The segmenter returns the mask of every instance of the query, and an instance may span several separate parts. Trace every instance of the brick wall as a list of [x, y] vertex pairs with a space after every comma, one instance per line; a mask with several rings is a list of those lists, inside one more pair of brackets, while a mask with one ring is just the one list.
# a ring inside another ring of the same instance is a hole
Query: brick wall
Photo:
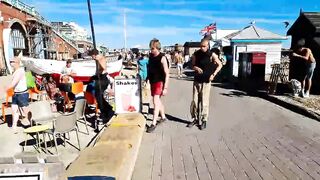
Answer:
[[[10, 21], [10, 20], [15, 19], [16, 19], [25, 27], [27, 26], [26, 22], [28, 18], [32, 18], [32, 16], [9, 5], [3, 2], [0, 5], [1, 16], [5, 19], [4, 20], [0, 25], [0, 48], [3, 49], [3, 29], [7, 28], [11, 26]], [[77, 54], [77, 50], [75, 48], [58, 36], [55, 36], [54, 40], [53, 41], [55, 42], [57, 49], [56, 47], [57, 54], [64, 54], [64, 59], [74, 58], [72, 57]], [[0, 63], [0, 69], [3, 64], [4, 63]], [[52, 33], [54, 32], [50, 32], [48, 33]]]

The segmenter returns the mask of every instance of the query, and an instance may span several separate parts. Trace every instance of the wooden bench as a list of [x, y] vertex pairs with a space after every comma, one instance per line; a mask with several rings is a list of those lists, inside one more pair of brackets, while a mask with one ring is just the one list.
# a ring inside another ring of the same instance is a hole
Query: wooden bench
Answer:
[[81, 152], [79, 156], [68, 168], [64, 177], [72, 179], [72, 177], [91, 176], [89, 177], [100, 176], [123, 180], [130, 180], [138, 153], [144, 131], [146, 122], [146, 120], [142, 114], [138, 113], [131, 114], [121, 114], [112, 118], [111, 123], [100, 136], [93, 147], [88, 148]]

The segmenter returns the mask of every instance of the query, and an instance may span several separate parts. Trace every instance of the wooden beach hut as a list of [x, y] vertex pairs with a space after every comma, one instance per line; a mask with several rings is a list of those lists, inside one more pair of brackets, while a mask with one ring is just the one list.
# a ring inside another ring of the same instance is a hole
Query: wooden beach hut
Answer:
[[[319, 81], [320, 77], [320, 25], [320, 12], [303, 12], [301, 11], [298, 18], [296, 20], [287, 32], [287, 35], [292, 37], [291, 45], [291, 49], [295, 49], [294, 48], [296, 44], [299, 39], [304, 38], [306, 43], [305, 42], [305, 47], [306, 47], [310, 48], [317, 62], [317, 65], [314, 73], [313, 80], [312, 90], [318, 94], [320, 93], [320, 85]], [[291, 57], [290, 62], [290, 79], [297, 79], [298, 77], [299, 71], [301, 71], [301, 67], [298, 65], [293, 57]]]
[[230, 68], [233, 76], [238, 77], [239, 65], [239, 61], [240, 53], [261, 52], [266, 54], [265, 59], [265, 76], [267, 80], [270, 75], [272, 70], [271, 65], [275, 63], [280, 63], [282, 43], [282, 41], [288, 39], [284, 36], [282, 36], [266, 30], [258, 27], [254, 23], [242, 29], [223, 38], [230, 41], [230, 45], [232, 50], [231, 55], [232, 59]]

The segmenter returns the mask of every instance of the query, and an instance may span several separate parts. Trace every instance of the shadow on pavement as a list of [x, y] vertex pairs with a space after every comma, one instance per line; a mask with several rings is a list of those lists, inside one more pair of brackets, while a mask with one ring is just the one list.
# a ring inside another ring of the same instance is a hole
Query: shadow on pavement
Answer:
[[[168, 114], [166, 114], [166, 118], [170, 121], [173, 121], [181, 123], [187, 124], [190, 122], [184, 119], [179, 118]], [[155, 109], [151, 108], [150, 107], [148, 114], [154, 115], [153, 114], [153, 110]], [[147, 121], [152, 121], [152, 119], [148, 118]]]
[[166, 116], [169, 121], [173, 121], [181, 123], [188, 124], [189, 122], [189, 121], [179, 118], [176, 117], [168, 114], [166, 114]]
[[220, 93], [221, 95], [231, 97], [243, 97], [248, 96], [247, 93], [239, 91], [237, 91], [233, 90], [235, 91], [231, 91], [228, 93]]

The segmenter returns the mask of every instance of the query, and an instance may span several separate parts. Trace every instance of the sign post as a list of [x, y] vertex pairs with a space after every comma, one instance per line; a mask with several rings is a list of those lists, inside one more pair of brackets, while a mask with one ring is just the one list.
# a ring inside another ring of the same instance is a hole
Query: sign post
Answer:
[[115, 113], [119, 114], [122, 113], [138, 113], [142, 111], [142, 106], [141, 85], [141, 80], [140, 76], [135, 77], [137, 78], [116, 78], [114, 84], [115, 82]]

